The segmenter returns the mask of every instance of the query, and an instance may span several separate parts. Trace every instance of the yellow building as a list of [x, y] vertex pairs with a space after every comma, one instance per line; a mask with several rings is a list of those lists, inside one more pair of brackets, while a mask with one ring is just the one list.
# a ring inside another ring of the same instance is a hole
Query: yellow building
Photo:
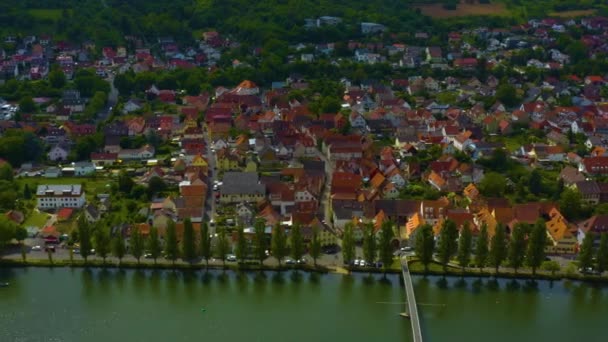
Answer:
[[556, 209], [552, 209], [549, 214], [551, 218], [550, 220], [546, 222], [547, 233], [549, 242], [544, 250], [548, 254], [575, 254], [576, 252], [577, 240], [575, 235], [570, 230], [569, 224], [563, 216]]
[[227, 149], [221, 149], [216, 152], [216, 166], [219, 170], [224, 171], [239, 170], [241, 169], [239, 165], [239, 160], [238, 156], [231, 152]]

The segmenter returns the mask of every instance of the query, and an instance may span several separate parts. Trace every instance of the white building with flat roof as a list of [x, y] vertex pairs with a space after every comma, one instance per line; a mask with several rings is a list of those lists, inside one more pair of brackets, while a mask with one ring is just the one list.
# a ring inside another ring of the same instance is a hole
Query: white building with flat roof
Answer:
[[77, 184], [67, 185], [39, 185], [36, 190], [37, 206], [40, 209], [72, 208], [80, 208], [84, 206], [85, 202], [85, 193], [83, 190], [81, 185]]

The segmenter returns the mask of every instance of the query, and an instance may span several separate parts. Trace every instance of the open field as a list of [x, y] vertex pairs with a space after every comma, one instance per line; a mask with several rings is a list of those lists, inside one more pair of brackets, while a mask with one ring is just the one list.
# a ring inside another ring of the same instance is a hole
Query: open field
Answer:
[[29, 9], [27, 12], [34, 17], [38, 19], [47, 19], [55, 21], [62, 17], [62, 10], [60, 9]]
[[43, 228], [43, 227], [47, 221], [49, 216], [47, 213], [37, 211], [33, 211], [31, 215], [27, 218], [23, 225], [25, 227], [34, 226], [39, 228]]
[[455, 10], [448, 10], [444, 8], [442, 4], [425, 4], [414, 6], [419, 9], [420, 9], [423, 14], [435, 18], [448, 18], [468, 16], [482, 16], [486, 15], [493, 16], [504, 16], [509, 15], [509, 11], [503, 3], [477, 4], [479, 3], [474, 4], [460, 3]]
[[549, 16], [555, 17], [570, 18], [586, 16], [590, 16], [595, 14], [597, 10], [591, 9], [587, 9], [589, 10], [573, 10], [569, 11], [551, 12], [550, 11]]

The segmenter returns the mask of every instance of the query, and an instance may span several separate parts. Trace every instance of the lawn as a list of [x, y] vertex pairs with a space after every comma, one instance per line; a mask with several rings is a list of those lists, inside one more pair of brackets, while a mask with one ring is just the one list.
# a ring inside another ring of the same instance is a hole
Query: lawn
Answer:
[[481, 16], [479, 15], [504, 16], [511, 14], [505, 5], [502, 3], [478, 4], [480, 3], [470, 4], [460, 2], [455, 10], [449, 10], [444, 8], [442, 4], [425, 4], [416, 6], [423, 14], [435, 18], [450, 18], [468, 16]]
[[24, 227], [35, 226], [39, 228], [43, 228], [48, 219], [49, 215], [43, 212], [35, 211], [33, 211], [31, 215], [26, 219], [23, 225]]
[[553, 17], [570, 18], [588, 16], [594, 15], [596, 11], [595, 9], [590, 9], [586, 10], [572, 10], [568, 11], [550, 12], [549, 15]]
[[62, 14], [62, 10], [60, 9], [29, 9], [28, 12], [29, 14], [38, 19], [47, 19], [55, 21], [61, 18]]

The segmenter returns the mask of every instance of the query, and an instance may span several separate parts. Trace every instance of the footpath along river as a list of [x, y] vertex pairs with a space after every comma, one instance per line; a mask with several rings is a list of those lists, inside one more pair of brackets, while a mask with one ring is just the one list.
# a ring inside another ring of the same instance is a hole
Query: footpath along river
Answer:
[[[358, 274], [350, 276], [288, 272], [242, 273], [214, 271], [113, 270], [69, 268], [0, 268], [0, 283], [9, 282], [11, 286], [0, 288], [0, 341], [86, 341], [90, 342], [125, 341], [262, 341], [266, 342], [283, 341], [301, 342], [320, 341], [411, 341], [410, 323], [397, 314], [403, 310], [404, 292], [397, 275], [389, 275], [385, 281], [381, 275]], [[469, 278], [414, 277], [425, 341], [607, 341], [608, 288], [577, 282], [519, 281]]]

